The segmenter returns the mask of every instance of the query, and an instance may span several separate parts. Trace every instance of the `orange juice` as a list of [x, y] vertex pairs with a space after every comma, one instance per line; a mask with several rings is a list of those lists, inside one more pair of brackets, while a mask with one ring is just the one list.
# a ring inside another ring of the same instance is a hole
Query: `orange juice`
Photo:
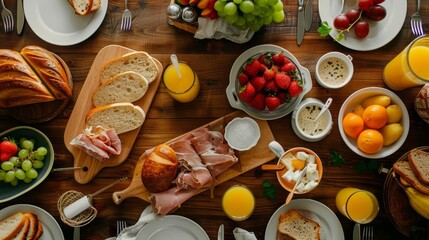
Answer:
[[163, 80], [164, 84], [168, 90], [169, 94], [176, 100], [180, 102], [189, 102], [195, 99], [199, 92], [200, 87], [199, 80], [197, 75], [190, 66], [182, 62], [179, 62], [179, 69], [181, 74], [181, 78], [179, 78], [179, 75], [176, 70], [173, 64], [168, 65], [163, 74]]
[[429, 59], [429, 37], [420, 37], [415, 40], [397, 56], [385, 66], [383, 73], [383, 77], [386, 84], [391, 88], [395, 90], [402, 90], [407, 88], [421, 85], [428, 81], [429, 81], [429, 69], [427, 66], [427, 59]]
[[227, 216], [233, 220], [237, 221], [241, 221], [247, 219], [252, 214], [255, 204], [255, 200], [253, 195], [251, 191], [247, 187], [239, 185], [237, 185], [229, 188], [224, 194], [222, 200], [222, 205], [223, 209]]
[[362, 190], [355, 188], [344, 188], [337, 193], [336, 198], [336, 205], [339, 211], [345, 216], [351, 220], [362, 224], [371, 222], [378, 214], [379, 207], [378, 202], [375, 196], [371, 193], [367, 191]]

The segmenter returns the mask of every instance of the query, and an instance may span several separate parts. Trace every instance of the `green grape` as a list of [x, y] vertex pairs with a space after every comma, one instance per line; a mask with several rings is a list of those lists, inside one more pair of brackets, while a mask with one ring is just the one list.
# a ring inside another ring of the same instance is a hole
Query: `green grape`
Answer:
[[254, 0], [255, 4], [261, 7], [263, 7], [267, 5], [268, 4], [268, 0]]
[[273, 21], [277, 23], [281, 23], [284, 19], [285, 17], [283, 9], [282, 11], [275, 11], [273, 14]]
[[13, 169], [14, 165], [13, 163], [9, 161], [4, 161], [6, 162], [2, 162], [1, 167], [1, 169], [5, 170], [3, 171], [8, 171], [12, 169]]
[[29, 178], [34, 179], [38, 177], [38, 172], [33, 168], [32, 168], [26, 172], [26, 176]]
[[21, 139], [20, 137], [19, 144], [21, 148], [25, 148], [23, 146], [23, 141], [28, 140], [24, 137], [22, 137]]
[[39, 147], [36, 151], [38, 155], [43, 156], [45, 156], [48, 152], [48, 150], [44, 147]]
[[17, 186], [19, 182], [20, 181], [16, 178], [10, 182], [12, 186]]
[[33, 179], [30, 178], [26, 176], [23, 180], [25, 183], [29, 183], [32, 182]]
[[24, 171], [25, 170], [19, 169], [18, 168], [15, 172], [15, 175], [17, 179], [22, 180], [26, 177], [26, 175]]
[[270, 25], [273, 21], [273, 17], [271, 16], [267, 16], [269, 17], [264, 18], [264, 24], [266, 25]]
[[42, 161], [37, 160], [33, 162], [33, 166], [35, 169], [39, 169], [43, 168], [44, 164]]
[[2, 170], [0, 170], [0, 181], [3, 181], [5, 178], [6, 172]]
[[22, 143], [22, 147], [25, 149], [29, 150], [29, 151], [33, 150], [34, 146], [34, 143], [32, 141], [28, 140], [24, 140]]
[[21, 160], [24, 159], [29, 156], [29, 151], [26, 149], [21, 149], [20, 151], [19, 149], [18, 156]]
[[33, 159], [35, 159], [41, 161], [44, 159], [44, 156], [41, 156], [37, 153], [39, 152], [33, 152], [33, 156], [32, 154]]
[[255, 7], [252, 1], [248, 0], [246, 0], [242, 2], [239, 6], [239, 7], [241, 11], [241, 12], [245, 13], [249, 13], [253, 11]]
[[229, 24], [233, 25], [238, 19], [238, 15], [236, 14], [234, 15], [229, 15], [225, 17], [225, 18]]
[[243, 15], [246, 21], [249, 22], [253, 21], [255, 19], [255, 15], [254, 15], [250, 13], [244, 13]]
[[6, 173], [4, 181], [7, 182], [12, 182], [15, 178], [15, 171], [11, 170]]
[[218, 15], [221, 11], [222, 13], [226, 4], [226, 2], [221, 1], [217, 0], [214, 5], [214, 9], [218, 12]]
[[278, 1], [281, 1], [279, 0], [267, 0], [267, 2], [269, 6], [273, 6], [277, 4]]
[[13, 164], [15, 165], [13, 166], [18, 166], [20, 163], [21, 162], [19, 158], [15, 156], [14, 156], [12, 157], [7, 161], [14, 163]]
[[255, 7], [254, 5], [254, 9], [251, 13], [256, 16], [258, 16], [262, 14], [262, 12], [260, 7], [256, 5]]
[[244, 1], [242, 0], [233, 0], [234, 3], [238, 5], [242, 2]]
[[282, 1], [279, 1], [273, 6], [275, 11], [282, 11], [284, 6]]
[[224, 10], [224, 12], [225, 14], [230, 16], [236, 14], [237, 10], [237, 5], [233, 2], [229, 2], [225, 5]]
[[236, 25], [240, 27], [244, 26], [246, 22], [246, 20], [243, 16], [239, 16], [235, 24]]
[[32, 168], [32, 162], [29, 160], [24, 160], [21, 164], [21, 168], [25, 171], [27, 172], [28, 171]]

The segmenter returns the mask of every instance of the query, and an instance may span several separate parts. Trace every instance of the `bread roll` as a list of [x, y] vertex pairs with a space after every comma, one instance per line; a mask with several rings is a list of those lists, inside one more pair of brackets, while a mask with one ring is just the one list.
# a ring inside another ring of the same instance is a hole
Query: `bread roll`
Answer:
[[23, 58], [18, 51], [6, 49], [0, 49], [0, 107], [4, 108], [36, 103], [53, 101], [55, 98], [44, 85], [40, 79]]
[[37, 74], [46, 85], [52, 94], [56, 99], [62, 100], [66, 100], [71, 98], [72, 94], [68, 76], [66, 71], [56, 57], [52, 53], [45, 49], [37, 46], [26, 46], [21, 50], [21, 54], [24, 58], [31, 66]]

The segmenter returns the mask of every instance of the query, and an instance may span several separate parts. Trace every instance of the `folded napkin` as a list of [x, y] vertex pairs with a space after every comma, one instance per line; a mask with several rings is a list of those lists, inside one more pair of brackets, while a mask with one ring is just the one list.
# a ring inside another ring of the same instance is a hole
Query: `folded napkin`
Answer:
[[249, 232], [243, 229], [239, 228], [235, 228], [233, 231], [234, 236], [236, 240], [258, 240], [253, 232]]
[[139, 219], [136, 224], [125, 228], [122, 231], [117, 237], [112, 237], [105, 240], [135, 240], [137, 235], [141, 229], [142, 229], [145, 224], [155, 219], [156, 215], [152, 212], [152, 207], [153, 206], [149, 205], [143, 211]]
[[219, 18], [212, 20], [208, 18], [200, 17], [198, 19], [198, 28], [195, 33], [194, 37], [198, 39], [219, 39], [224, 38], [237, 43], [244, 43], [248, 41], [253, 37], [254, 31], [249, 29], [243, 30], [231, 25], [223, 18]]

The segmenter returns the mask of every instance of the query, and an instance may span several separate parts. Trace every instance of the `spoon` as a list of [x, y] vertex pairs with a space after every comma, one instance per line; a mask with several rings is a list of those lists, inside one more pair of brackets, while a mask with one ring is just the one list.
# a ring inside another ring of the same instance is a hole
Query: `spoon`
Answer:
[[288, 195], [285, 202], [285, 205], [288, 205], [292, 199], [293, 196], [297, 186], [298, 186], [301, 180], [301, 179], [306, 172], [307, 166], [305, 166], [302, 170], [302, 171], [299, 176], [293, 188]]
[[332, 102], [332, 98], [328, 98], [321, 110], [314, 120], [315, 121], [317, 121], [322, 115], [330, 106]]
[[179, 79], [183, 78], [182, 77], [179, 66], [179, 62], [177, 56], [174, 54], [173, 53], [170, 57], [170, 59], [174, 66], [178, 74]]

